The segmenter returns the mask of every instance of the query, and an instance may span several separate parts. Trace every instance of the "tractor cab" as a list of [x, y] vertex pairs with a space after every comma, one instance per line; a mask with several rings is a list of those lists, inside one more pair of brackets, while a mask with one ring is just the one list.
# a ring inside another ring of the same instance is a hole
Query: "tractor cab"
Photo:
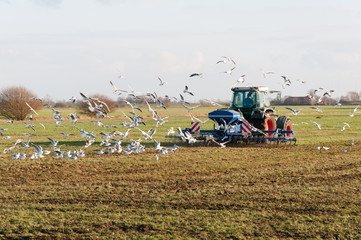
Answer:
[[263, 118], [263, 112], [272, 112], [273, 114], [273, 109], [270, 108], [269, 91], [267, 87], [236, 87], [232, 88], [233, 94], [230, 109], [241, 112], [246, 119], [251, 122], [251, 119], [258, 118]]

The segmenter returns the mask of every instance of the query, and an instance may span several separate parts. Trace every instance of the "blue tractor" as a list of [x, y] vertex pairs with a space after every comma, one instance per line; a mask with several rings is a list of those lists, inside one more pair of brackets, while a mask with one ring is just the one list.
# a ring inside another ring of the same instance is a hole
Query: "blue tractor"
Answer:
[[270, 92], [267, 87], [232, 87], [233, 94], [231, 104], [229, 108], [219, 109], [209, 113], [208, 116], [215, 123], [212, 130], [201, 130], [196, 133], [192, 133], [189, 128], [181, 131], [188, 134], [191, 133], [195, 138], [204, 140], [211, 139], [220, 142], [236, 142], [240, 141], [245, 142], [291, 142], [296, 142], [294, 135], [292, 120], [285, 116], [278, 116], [274, 109], [270, 105]]

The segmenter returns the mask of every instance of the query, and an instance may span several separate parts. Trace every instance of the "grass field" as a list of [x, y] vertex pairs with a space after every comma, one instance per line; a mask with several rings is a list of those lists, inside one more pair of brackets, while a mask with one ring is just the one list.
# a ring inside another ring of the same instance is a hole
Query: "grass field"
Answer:
[[[12, 160], [11, 154], [0, 154], [0, 238], [27, 239], [31, 238], [42, 239], [66, 238], [75, 239], [117, 239], [121, 238], [142, 239], [253, 239], [257, 238], [318, 239], [361, 239], [361, 135], [361, 114], [357, 113], [352, 118], [347, 115], [355, 106], [333, 107], [323, 107], [323, 113], [318, 113], [306, 106], [301, 106], [302, 113], [294, 117], [283, 107], [276, 108], [280, 115], [290, 115], [295, 125], [296, 145], [228, 145], [224, 148], [197, 143], [192, 146], [164, 137], [171, 126], [189, 127], [190, 118], [184, 108], [175, 107], [160, 111], [160, 114], [169, 116], [169, 122], [158, 128], [155, 137], [162, 145], [171, 146], [175, 143], [181, 147], [176, 151], [154, 160], [155, 151], [153, 141], [143, 141], [147, 148], [145, 153], [134, 155], [113, 154], [97, 155], [95, 150], [99, 148], [100, 138], [86, 152], [86, 156], [76, 160], [54, 159], [52, 154], [40, 159]], [[47, 137], [59, 140], [65, 150], [81, 149], [85, 143], [78, 130], [68, 128], [71, 124], [67, 119], [63, 122], [64, 128], [55, 127], [55, 120], [51, 119], [51, 111], [45, 108], [33, 123], [37, 131], [30, 141], [50, 150], [50, 142]], [[13, 138], [0, 140], [0, 151], [10, 146], [18, 139], [27, 140], [23, 133], [29, 131], [21, 121], [11, 124], [1, 124], [1, 128], [9, 129], [3, 133]], [[112, 131], [95, 126], [91, 119], [83, 117], [79, 119], [78, 127], [95, 133]], [[130, 110], [126, 108], [113, 113], [114, 118], [103, 120], [104, 124], [118, 124], [125, 119], [117, 117]], [[195, 114], [204, 121], [213, 107], [197, 108]], [[142, 137], [135, 128], [122, 145], [126, 145], [130, 140]], [[145, 112], [146, 127], [140, 127], [145, 130], [156, 125]], [[76, 109], [60, 109], [63, 118]], [[349, 122], [351, 127], [343, 131], [335, 127], [343, 127], [343, 122]], [[75, 133], [72, 137], [62, 138], [59, 132]], [[33, 148], [14, 150], [32, 154]], [[310, 120], [323, 124], [320, 131]], [[209, 120], [202, 128], [212, 128], [213, 124]], [[318, 146], [329, 146], [329, 150], [317, 150]], [[41, 127], [38, 122], [44, 123], [45, 129]], [[115, 129], [124, 132], [124, 127]], [[349, 145], [354, 138], [354, 146]]]

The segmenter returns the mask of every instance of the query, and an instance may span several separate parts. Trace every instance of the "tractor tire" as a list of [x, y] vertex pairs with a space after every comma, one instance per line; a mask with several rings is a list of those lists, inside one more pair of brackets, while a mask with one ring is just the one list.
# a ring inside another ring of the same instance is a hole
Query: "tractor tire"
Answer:
[[[286, 116], [280, 116], [277, 120], [276, 125], [277, 123], [277, 128], [288, 131], [293, 131], [293, 125], [291, 119], [290, 119]], [[288, 137], [293, 137], [293, 134], [291, 133], [286, 133], [285, 136]]]
[[[276, 128], [276, 123], [277, 125], [275, 118], [272, 116], [268, 117], [263, 118], [265, 119], [258, 119], [254, 121], [253, 122], [253, 126], [261, 130], [262, 131], [274, 131]], [[270, 136], [273, 134], [267, 134]]]

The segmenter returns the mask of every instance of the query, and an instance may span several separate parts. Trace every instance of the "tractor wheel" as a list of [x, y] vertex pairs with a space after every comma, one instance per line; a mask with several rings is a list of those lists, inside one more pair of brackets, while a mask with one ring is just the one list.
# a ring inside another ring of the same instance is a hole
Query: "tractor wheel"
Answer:
[[[254, 121], [253, 122], [254, 127], [255, 127], [263, 131], [274, 131], [276, 128], [276, 121], [274, 117], [272, 116], [270, 117], [266, 117], [263, 119], [258, 119]], [[271, 133], [267, 135], [269, 136], [273, 135]]]
[[[291, 119], [290, 119], [286, 116], [280, 116], [277, 120], [277, 128], [288, 131], [293, 131], [293, 125]], [[286, 133], [285, 136], [288, 137], [293, 137], [293, 134], [291, 133]]]

